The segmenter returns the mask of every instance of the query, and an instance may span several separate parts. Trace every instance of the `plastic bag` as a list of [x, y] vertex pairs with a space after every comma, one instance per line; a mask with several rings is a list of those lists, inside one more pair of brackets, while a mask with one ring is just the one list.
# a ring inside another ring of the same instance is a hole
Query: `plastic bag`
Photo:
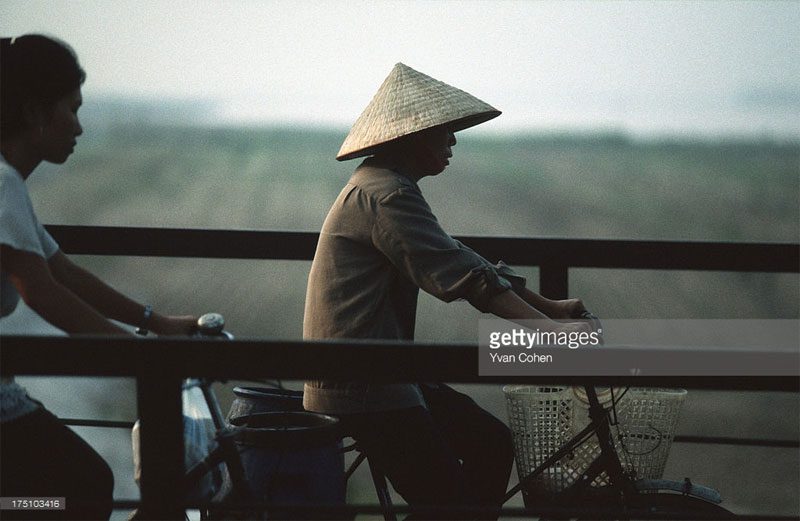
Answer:
[[[184, 382], [182, 397], [184, 444], [184, 465], [186, 472], [207, 457], [212, 450], [218, 445], [215, 439], [216, 431], [208, 405], [196, 380], [189, 379]], [[202, 477], [199, 481], [191, 486], [187, 492], [186, 501], [204, 501], [209, 500], [220, 490], [223, 480], [224, 465], [220, 464]], [[134, 479], [138, 484], [141, 476], [140, 432], [140, 421], [136, 420], [132, 432], [133, 459], [134, 465]]]

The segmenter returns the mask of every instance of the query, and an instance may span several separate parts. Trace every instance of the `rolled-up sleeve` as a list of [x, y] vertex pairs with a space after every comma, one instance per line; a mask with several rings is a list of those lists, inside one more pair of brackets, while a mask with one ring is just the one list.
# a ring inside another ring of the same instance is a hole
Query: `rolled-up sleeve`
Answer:
[[[493, 265], [498, 276], [510, 283], [513, 290], [518, 293], [524, 288], [526, 287], [527, 282], [526, 278], [518, 274], [510, 267], [501, 260], [497, 263]], [[459, 241], [456, 240], [460, 248], [467, 250], [482, 258], [486, 264], [492, 264], [473, 250]]]
[[376, 209], [376, 218], [372, 233], [372, 240], [376, 248], [382, 252], [397, 269], [423, 290], [446, 302], [464, 298], [480, 311], [486, 311], [491, 297], [512, 288], [514, 282], [502, 274], [505, 268], [494, 266], [485, 259], [444, 232], [421, 193], [411, 188], [405, 187], [396, 190], [381, 199]]

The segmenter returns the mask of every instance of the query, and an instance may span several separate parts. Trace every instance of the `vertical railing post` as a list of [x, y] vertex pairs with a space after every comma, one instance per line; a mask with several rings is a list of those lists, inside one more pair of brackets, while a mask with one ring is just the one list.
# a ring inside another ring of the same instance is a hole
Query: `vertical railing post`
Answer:
[[568, 268], [565, 264], [554, 262], [548, 262], [541, 265], [539, 274], [540, 282], [540, 294], [548, 298], [556, 300], [562, 300], [568, 298]]
[[182, 388], [182, 378], [153, 366], [146, 374], [140, 373], [137, 378], [137, 390], [138, 410], [140, 421], [140, 438], [141, 470], [140, 487], [142, 504], [140, 518], [146, 519], [183, 520], [185, 516], [183, 505], [184, 448], [181, 392]]

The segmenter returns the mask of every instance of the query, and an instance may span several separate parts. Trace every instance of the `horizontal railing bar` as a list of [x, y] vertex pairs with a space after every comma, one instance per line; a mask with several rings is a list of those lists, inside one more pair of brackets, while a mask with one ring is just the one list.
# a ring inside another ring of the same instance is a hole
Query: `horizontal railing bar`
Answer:
[[107, 428], [115, 428], [132, 429], [134, 425], [133, 421], [100, 420], [92, 419], [62, 418], [59, 419], [63, 424], [71, 426], [96, 427]]
[[[787, 515], [749, 514], [736, 514], [733, 518], [729, 515], [686, 509], [681, 514], [679, 506], [670, 514], [649, 511], [644, 507], [621, 510], [612, 506], [556, 506], [538, 505], [530, 507], [505, 507], [498, 509], [466, 505], [454, 506], [462, 515], [471, 514], [467, 519], [502, 518], [545, 518], [560, 519], [576, 517], [586, 519], [686, 519], [694, 520], [707, 519], [736, 519], [780, 521], [797, 520], [796, 516]], [[292, 514], [302, 519], [351, 519], [358, 515], [382, 515], [384, 511], [382, 506], [375, 504], [319, 505], [303, 505], [295, 504], [287, 505], [252, 502], [186, 504], [185, 509], [193, 510], [218, 509], [224, 511], [234, 511], [254, 512], [274, 510]], [[448, 507], [411, 507], [407, 505], [392, 505], [392, 512], [396, 514], [427, 514], [424, 519], [445, 519], [444, 514], [448, 513]], [[142, 506], [141, 501], [129, 500], [118, 500], [113, 503], [114, 510], [129, 510]]]
[[800, 272], [800, 245], [785, 243], [735, 243], [717, 242], [618, 240], [541, 238], [469, 237], [462, 237], [460, 240], [486, 257], [492, 259], [502, 259], [509, 264], [524, 265], [541, 265], [550, 263], [575, 268], [649, 269], [658, 270], [745, 271], [764, 272]]
[[[469, 344], [449, 344], [382, 341], [342, 341], [202, 340], [180, 337], [147, 339], [86, 336], [0, 336], [0, 370], [4, 374], [32, 375], [131, 376], [150, 375], [156, 366], [167, 377], [256, 378], [355, 380], [369, 382], [431, 381], [489, 383], [529, 383], [548, 384], [655, 386], [719, 389], [800, 391], [800, 378], [795, 371], [798, 353], [768, 353], [772, 357], [785, 358], [786, 376], [743, 376], [673, 375], [597, 376], [590, 374], [523, 376], [479, 376], [478, 371], [478, 346]], [[748, 367], [767, 353], [715, 349], [710, 354], [724, 360], [732, 367]], [[686, 363], [681, 367], [696, 367], [695, 358], [709, 354], [701, 349], [678, 351], [661, 350], [660, 354], [673, 360], [684, 356]], [[610, 356], [617, 351], [613, 346], [604, 346], [602, 351], [581, 353], [586, 357]], [[649, 350], [624, 348], [625, 357], [650, 354]]]
[[204, 258], [298, 260], [312, 260], [315, 251], [318, 234], [309, 232], [286, 232], [264, 231], [122, 227], [49, 225], [45, 226], [56, 240], [64, 252], [70, 254]]
[[[680, 435], [673, 436], [673, 441], [677, 443], [706, 444], [753, 446], [784, 448], [800, 448], [800, 441], [794, 440], [784, 440], [753, 438], [739, 438]], [[132, 429], [135, 423], [131, 421], [123, 421], [88, 419], [60, 418], [61, 422], [66, 425], [75, 426], [106, 428], [115, 428]]]
[[755, 438], [744, 438], [740, 439], [727, 437], [714, 437], [702, 436], [676, 435], [673, 439], [674, 442], [679, 443], [702, 444], [725, 445], [750, 446], [755, 446], [775, 448], [800, 448], [800, 441], [796, 440], [783, 440]]
[[[675, 241], [658, 241], [458, 236], [458, 239], [490, 259], [502, 259], [509, 264], [534, 266], [549, 265], [588, 268], [778, 272], [800, 273], [800, 245], [792, 243], [742, 243]], [[49, 225], [48, 229], [66, 253], [96, 255], [185, 257], [241, 259], [312, 260], [319, 233], [301, 232], [122, 227]]]
[[[394, 514], [417, 513], [431, 519], [443, 518], [443, 514], [457, 512], [466, 519], [494, 517], [553, 518], [625, 519], [685, 519], [689, 520], [712, 519], [731, 519], [730, 516], [706, 512], [690, 511], [669, 515], [665, 513], [650, 512], [644, 508], [631, 508], [624, 510], [618, 508], [603, 506], [585, 507], [587, 506], [561, 507], [540, 505], [529, 508], [509, 507], [498, 509], [465, 505], [458, 505], [454, 507], [412, 507], [405, 505], [394, 505], [391, 509]], [[380, 516], [384, 511], [380, 505], [370, 504], [327, 505], [269, 504], [253, 502], [187, 504], [184, 508], [191, 510], [218, 509], [224, 511], [264, 512], [275, 511], [289, 512], [301, 518], [322, 519], [343, 519], [352, 518], [360, 514]], [[780, 515], [736, 514], [734, 519], [782, 521], [787, 520], [797, 520], [796, 516]], [[139, 508], [143, 503], [133, 500], [117, 500], [112, 503], [115, 510]]]

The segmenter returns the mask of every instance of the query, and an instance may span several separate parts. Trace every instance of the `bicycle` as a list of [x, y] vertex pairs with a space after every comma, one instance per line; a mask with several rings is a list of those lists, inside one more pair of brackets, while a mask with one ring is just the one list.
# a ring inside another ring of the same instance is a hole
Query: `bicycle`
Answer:
[[[683, 482], [664, 480], [638, 480], [624, 468], [613, 442], [611, 428], [614, 424], [617, 404], [626, 391], [619, 397], [612, 396], [610, 407], [603, 407], [594, 386], [584, 386], [585, 397], [588, 401], [589, 423], [580, 431], [506, 493], [503, 504], [531, 485], [551, 467], [596, 436], [601, 452], [570, 488], [551, 494], [534, 494], [532, 499], [556, 514], [579, 511], [593, 518], [603, 517], [628, 519], [638, 517], [687, 517], [731, 518], [733, 514], [719, 505], [719, 494], [711, 489], [692, 483], [687, 479]], [[223, 500], [219, 506], [200, 510], [201, 519], [230, 519], [232, 515], [246, 519], [258, 519], [266, 517], [266, 512], [223, 510], [226, 502], [254, 503], [255, 499], [249, 488], [239, 451], [235, 441], [239, 428], [230, 426], [226, 421], [211, 385], [213, 381], [206, 379], [187, 379], [184, 383], [184, 391], [199, 390], [207, 407], [216, 434], [214, 438], [216, 444], [205, 456], [185, 471], [183, 487], [187, 493], [197, 486], [204, 478], [217, 472], [220, 466], [224, 464], [229, 476], [230, 489], [218, 491]], [[232, 335], [224, 330], [224, 318], [217, 314], [207, 314], [198, 321], [198, 333], [204, 337], [221, 337], [232, 339]], [[381, 500], [385, 520], [394, 518], [391, 503]], [[593, 487], [592, 483], [604, 472], [609, 478], [609, 486]], [[583, 318], [592, 322], [595, 330], [602, 329], [599, 320], [588, 312]], [[348, 476], [364, 459], [362, 454], [347, 472]]]
[[[616, 441], [611, 427], [617, 424], [617, 406], [628, 389], [622, 390], [620, 396], [615, 396], [614, 387], [604, 393], [610, 396], [610, 406], [604, 407], [594, 386], [586, 385], [582, 390], [588, 405], [589, 421], [587, 425], [537, 466], [506, 493], [503, 505], [522, 490], [527, 500], [543, 505], [557, 513], [580, 512], [592, 518], [620, 517], [626, 519], [639, 517], [718, 518], [731, 518], [735, 515], [719, 505], [721, 498], [718, 492], [708, 487], [695, 484], [687, 477], [683, 482], [660, 479], [637, 479], [634, 470], [626, 470], [620, 458], [617, 446], [625, 447], [625, 440], [618, 432]], [[557, 463], [571, 456], [593, 438], [597, 440], [600, 452], [568, 487], [555, 491], [537, 491], [537, 482], [549, 470], [554, 470]], [[603, 331], [599, 319], [586, 311], [581, 318], [588, 321], [594, 331]], [[597, 486], [597, 482], [608, 482], [603, 486]]]
[[[248, 477], [248, 468], [241, 455], [249, 448], [240, 446], [242, 435], [247, 436], [248, 423], [239, 425], [236, 418], [231, 418], [224, 415], [212, 386], [215, 381], [207, 378], [190, 378], [183, 381], [185, 460], [187, 465], [182, 484], [183, 495], [190, 502], [208, 505], [199, 510], [201, 520], [226, 519], [271, 519], [293, 515], [290, 511], [250, 507], [261, 502], [256, 483], [251, 483]], [[216, 312], [202, 315], [198, 321], [196, 336], [200, 338], [220, 338], [233, 341], [233, 335], [224, 330], [224, 317]], [[263, 382], [284, 391], [280, 381], [274, 382]], [[341, 452], [353, 450], [353, 447], [344, 447]]]
[[[185, 459], [193, 462], [186, 470], [181, 485], [184, 496], [190, 501], [202, 503], [217, 499], [236, 502], [251, 503], [253, 498], [247, 483], [243, 464], [235, 440], [240, 429], [227, 423], [212, 387], [214, 380], [203, 378], [189, 378], [184, 380], [182, 387], [184, 406], [184, 430], [186, 441], [197, 440], [194, 444], [188, 444]], [[207, 313], [198, 318], [196, 338], [220, 338], [230, 341], [235, 337], [224, 329], [224, 317], [217, 313]], [[138, 422], [135, 423], [133, 432], [134, 460], [138, 476]], [[201, 520], [215, 519], [215, 510], [208, 508], [200, 510]], [[134, 510], [128, 521], [139, 519], [143, 514]], [[208, 429], [202, 424], [210, 420], [214, 435], [208, 435]], [[255, 518], [252, 513], [239, 513], [248, 518]], [[189, 417], [186, 413], [187, 405], [191, 409]], [[136, 332], [145, 337], [148, 332]]]

